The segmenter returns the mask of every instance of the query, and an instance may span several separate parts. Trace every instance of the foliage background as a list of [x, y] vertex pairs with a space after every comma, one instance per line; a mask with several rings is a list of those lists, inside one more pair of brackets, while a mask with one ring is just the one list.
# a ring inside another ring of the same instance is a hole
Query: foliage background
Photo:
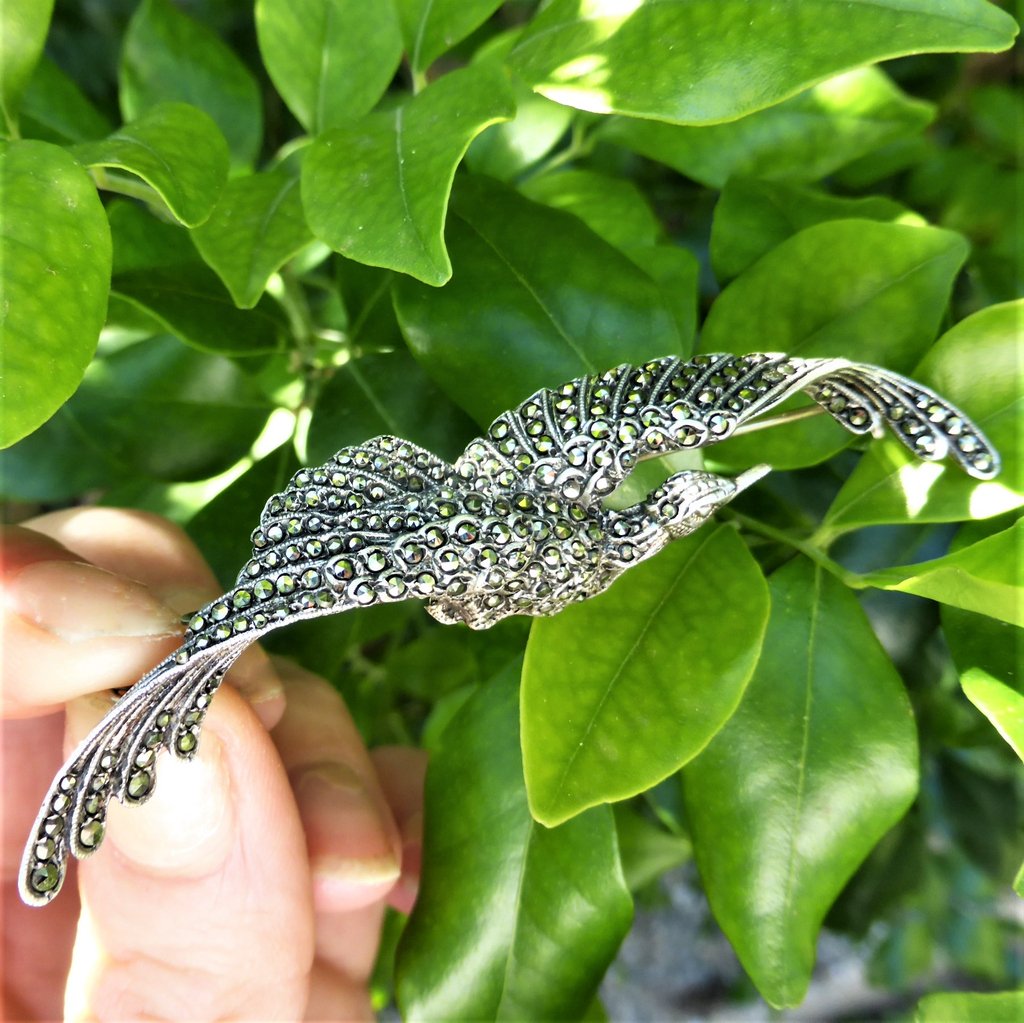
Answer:
[[[607, 595], [546, 621], [512, 620], [483, 635], [437, 625], [415, 605], [391, 605], [293, 628], [271, 642], [338, 684], [369, 742], [420, 742], [432, 750], [423, 896], [410, 924], [390, 921], [377, 992], [412, 1018], [598, 1018], [595, 990], [629, 925], [633, 898], [654, 899], [661, 873], [694, 857], [713, 911], [758, 992], [775, 1007], [803, 999], [822, 923], [865, 941], [874, 983], [911, 996], [942, 982], [977, 991], [1011, 989], [1022, 981], [1012, 884], [1021, 860], [1020, 522], [1022, 92], [1011, 17], [985, 0], [613, 2], [609, 0], [383, 0], [5, 1], [0, 19], [2, 147], [2, 482], [10, 519], [84, 500], [156, 510], [184, 524], [227, 584], [248, 555], [247, 523], [297, 466], [384, 431], [404, 435], [451, 459], [490, 418], [537, 388], [627, 361], [706, 350], [845, 355], [912, 373], [964, 407], [1004, 452], [1004, 475], [982, 485], [937, 465], [914, 465], [893, 440], [863, 444], [815, 419], [715, 448], [708, 464], [729, 472], [766, 459], [780, 469], [721, 519], [625, 577]], [[925, 998], [921, 1019], [1013, 1018], [1021, 1005], [1010, 995]], [[648, 474], [624, 485], [626, 503], [657, 481]]]

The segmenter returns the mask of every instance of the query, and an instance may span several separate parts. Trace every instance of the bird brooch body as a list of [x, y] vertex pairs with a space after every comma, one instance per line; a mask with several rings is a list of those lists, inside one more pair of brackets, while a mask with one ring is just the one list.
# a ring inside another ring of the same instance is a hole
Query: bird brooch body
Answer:
[[602, 503], [641, 460], [723, 441], [794, 394], [803, 390], [850, 432], [879, 435], [886, 424], [913, 453], [926, 461], [951, 456], [973, 477], [989, 479], [1000, 470], [997, 453], [965, 415], [928, 389], [890, 371], [837, 359], [802, 359], [773, 354], [668, 357], [543, 389], [503, 415], [452, 464], [398, 437], [380, 437], [340, 451], [325, 465], [297, 472], [284, 492], [271, 497], [252, 536], [253, 553], [231, 590], [193, 615], [181, 647], [128, 690], [61, 768], [46, 797], [25, 851], [19, 890], [28, 904], [44, 904], [54, 897], [64, 881], [68, 853], [81, 857], [94, 853], [102, 841], [109, 800], [140, 804], [154, 791], [156, 754], [163, 748], [186, 760], [196, 753], [203, 716], [226, 671], [248, 644], [289, 623], [377, 603], [422, 598], [437, 620], [483, 629], [512, 614], [547, 615], [605, 590], [624, 570], [652, 556], [674, 538], [691, 533], [770, 467], [760, 465], [732, 479], [696, 469], [677, 472], [639, 504], [616, 512]]

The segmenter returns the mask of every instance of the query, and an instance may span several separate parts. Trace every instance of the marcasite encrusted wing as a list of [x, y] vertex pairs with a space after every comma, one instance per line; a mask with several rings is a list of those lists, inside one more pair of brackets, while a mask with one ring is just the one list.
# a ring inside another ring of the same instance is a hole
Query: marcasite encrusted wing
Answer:
[[154, 790], [156, 755], [163, 748], [186, 760], [196, 754], [204, 712], [229, 667], [247, 645], [271, 630], [299, 620], [377, 603], [424, 597], [436, 618], [482, 629], [511, 614], [546, 615], [603, 590], [622, 572], [698, 526], [759, 474], [742, 483], [702, 472], [681, 472], [634, 509], [606, 512], [601, 503], [641, 459], [720, 442], [802, 389], [852, 433], [879, 433], [886, 424], [914, 454], [929, 461], [951, 454], [971, 475], [985, 480], [999, 472], [998, 454], [966, 416], [928, 389], [889, 371], [836, 359], [799, 359], [773, 354], [699, 356], [687, 362], [670, 357], [541, 390], [493, 423], [486, 436], [470, 444], [453, 466], [400, 438], [380, 437], [341, 451], [327, 464], [298, 472], [284, 491], [269, 498], [253, 536], [253, 554], [231, 590], [195, 614], [180, 648], [133, 686], [60, 769], [43, 804], [25, 852], [20, 882], [22, 898], [34, 906], [51, 900], [63, 884], [68, 853], [87, 857], [101, 845], [108, 801], [143, 802]]

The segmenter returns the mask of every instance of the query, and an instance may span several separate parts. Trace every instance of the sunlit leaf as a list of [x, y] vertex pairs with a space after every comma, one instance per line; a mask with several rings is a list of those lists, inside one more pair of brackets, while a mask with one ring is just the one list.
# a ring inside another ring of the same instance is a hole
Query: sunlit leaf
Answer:
[[960, 678], [964, 692], [975, 706], [985, 715], [1022, 760], [1024, 760], [1024, 696], [979, 669], [971, 669]]
[[[984, 0], [876, 0], [850, 3], [845, 0], [804, 0], [799, 4], [750, 0], [552, 0], [533, 18], [513, 54], [513, 66], [537, 91], [568, 105], [601, 113], [613, 112], [685, 124], [706, 124], [727, 121], [774, 104], [835, 73], [872, 62], [911, 53], [943, 51], [1001, 50], [1010, 46], [1017, 31], [1012, 18]], [[652, 59], [652, 44], [657, 46], [657, 59]]]
[[913, 1023], [1018, 1023], [1024, 1014], [1024, 991], [1009, 991], [993, 993], [981, 993], [961, 992], [928, 995], [919, 1001]]
[[0, 292], [3, 296], [3, 314], [0, 318], [0, 448], [12, 444], [46, 421], [76, 389], [94, 353], [106, 310], [111, 266], [111, 241], [107, 219], [92, 182], [77, 162], [62, 149], [45, 142], [21, 141], [0, 145], [0, 194], [3, 198], [3, 216], [0, 228]]
[[472, 138], [492, 123], [509, 118], [514, 111], [507, 81], [497, 68], [484, 64], [448, 74], [419, 94], [391, 110], [377, 112], [320, 136], [303, 160], [302, 197], [309, 224], [318, 238], [351, 259], [404, 272], [437, 287], [451, 277], [451, 265], [442, 235], [454, 171]]
[[910, 705], [899, 678], [853, 595], [841, 583], [805, 559], [796, 559], [772, 575], [769, 582], [772, 609], [762, 655], [738, 710], [700, 756], [684, 770], [686, 802], [698, 866], [715, 916], [762, 995], [776, 1007], [801, 1002], [810, 978], [819, 928], [828, 908], [877, 841], [905, 813], [917, 790], [917, 741]]
[[[709, 527], [672, 545], [648, 562], [629, 571], [604, 594], [568, 608], [552, 619], [537, 619], [532, 629], [523, 671], [522, 716], [524, 762], [532, 812], [543, 824], [554, 825], [592, 805], [633, 795], [661, 781], [701, 750], [732, 714], [757, 661], [768, 613], [767, 590], [759, 569], [733, 528]], [[730, 636], [729, 643], [707, 643], [709, 632]]]

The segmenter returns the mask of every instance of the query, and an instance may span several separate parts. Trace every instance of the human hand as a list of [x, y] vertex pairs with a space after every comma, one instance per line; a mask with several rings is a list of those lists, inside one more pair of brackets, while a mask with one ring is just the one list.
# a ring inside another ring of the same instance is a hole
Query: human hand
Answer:
[[100, 854], [81, 863], [60, 897], [42, 910], [23, 906], [16, 890], [21, 851], [45, 789], [64, 758], [112, 705], [108, 689], [129, 685], [180, 644], [180, 615], [215, 597], [220, 589], [195, 547], [178, 528], [152, 515], [108, 509], [78, 509], [44, 516], [3, 532], [0, 584], [3, 638], [0, 684], [3, 808], [4, 1014], [6, 1019], [372, 1019], [368, 990], [385, 904], [410, 909], [418, 881], [424, 754], [392, 747], [368, 753], [340, 697], [323, 679], [252, 647], [241, 657], [208, 713], [198, 756], [191, 764], [164, 757], [154, 797], [141, 807], [110, 806], [106, 839]]

